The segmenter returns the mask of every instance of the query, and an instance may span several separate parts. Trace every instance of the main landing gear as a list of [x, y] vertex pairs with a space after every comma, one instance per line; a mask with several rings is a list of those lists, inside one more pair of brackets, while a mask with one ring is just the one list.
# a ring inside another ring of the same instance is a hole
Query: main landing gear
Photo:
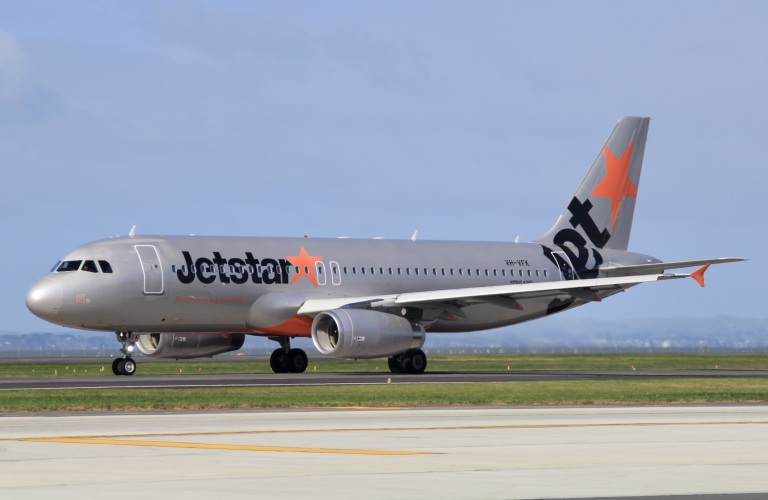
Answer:
[[302, 349], [294, 348], [290, 349], [290, 338], [286, 337], [269, 337], [270, 339], [280, 343], [281, 347], [275, 350], [270, 357], [270, 366], [274, 373], [303, 373], [306, 369], [308, 365], [308, 358], [306, 354]]
[[132, 332], [116, 332], [117, 339], [122, 345], [120, 350], [124, 357], [115, 359], [112, 364], [112, 370], [113, 374], [118, 375], [130, 376], [134, 374], [137, 366], [135, 361], [131, 357], [134, 351], [134, 347], [136, 340]]
[[393, 373], [422, 374], [426, 370], [427, 362], [426, 354], [420, 349], [411, 349], [403, 353], [388, 358], [388, 362], [389, 370]]

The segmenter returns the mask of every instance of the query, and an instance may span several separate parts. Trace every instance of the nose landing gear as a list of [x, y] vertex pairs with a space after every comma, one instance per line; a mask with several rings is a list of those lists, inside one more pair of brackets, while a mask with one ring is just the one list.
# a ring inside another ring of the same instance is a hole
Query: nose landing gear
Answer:
[[135, 348], [136, 339], [132, 332], [116, 332], [117, 339], [122, 345], [120, 350], [124, 357], [115, 359], [112, 364], [112, 370], [113, 374], [118, 375], [130, 376], [134, 374], [137, 366], [135, 361], [131, 357]]

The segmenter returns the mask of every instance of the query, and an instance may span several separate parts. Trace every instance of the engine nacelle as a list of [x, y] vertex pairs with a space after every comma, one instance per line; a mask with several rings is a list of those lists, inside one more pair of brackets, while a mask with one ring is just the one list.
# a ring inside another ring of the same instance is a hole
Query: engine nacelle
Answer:
[[419, 348], [425, 343], [425, 330], [419, 323], [396, 315], [364, 309], [334, 309], [317, 314], [313, 322], [311, 332], [313, 343], [320, 353], [337, 358], [347, 358], [362, 359], [389, 356], [400, 353], [412, 348]]
[[140, 333], [136, 345], [140, 352], [150, 357], [184, 359], [207, 357], [226, 352], [237, 350], [243, 346], [245, 339], [245, 334], [190, 333]]

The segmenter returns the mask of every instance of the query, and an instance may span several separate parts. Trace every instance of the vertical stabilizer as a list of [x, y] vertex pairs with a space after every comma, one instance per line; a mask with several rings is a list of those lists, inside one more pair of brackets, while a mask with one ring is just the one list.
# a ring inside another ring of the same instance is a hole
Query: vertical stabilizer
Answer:
[[628, 247], [650, 117], [623, 117], [619, 121], [603, 147], [563, 213], [549, 232], [536, 241], [545, 243], [566, 244], [624, 250]]

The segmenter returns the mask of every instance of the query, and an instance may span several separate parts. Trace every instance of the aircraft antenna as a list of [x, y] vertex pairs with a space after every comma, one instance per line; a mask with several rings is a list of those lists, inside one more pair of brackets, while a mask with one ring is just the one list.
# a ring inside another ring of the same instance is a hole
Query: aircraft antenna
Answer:
[[418, 228], [413, 234], [411, 238], [412, 241], [416, 241], [418, 236]]
[[520, 237], [521, 236], [517, 235], [514, 241], [515, 243], [519, 243], [520, 241]]
[[136, 225], [134, 224], [131, 229], [128, 235], [130, 237], [134, 237], [135, 235]]

